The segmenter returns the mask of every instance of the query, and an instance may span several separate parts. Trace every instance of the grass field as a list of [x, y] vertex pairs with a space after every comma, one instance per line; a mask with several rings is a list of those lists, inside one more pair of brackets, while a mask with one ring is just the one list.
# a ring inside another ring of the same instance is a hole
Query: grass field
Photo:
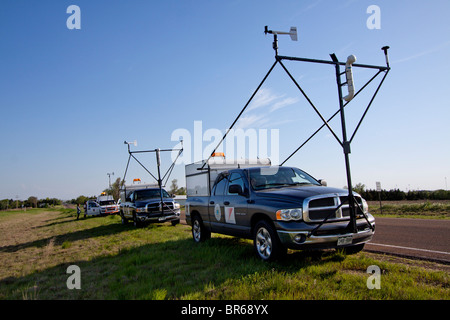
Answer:
[[405, 200], [401, 201], [382, 201], [380, 211], [380, 203], [377, 201], [372, 201], [368, 202], [369, 206], [369, 211], [376, 216], [396, 217], [419, 218], [424, 218], [428, 219], [432, 218], [443, 219], [450, 219], [450, 200], [418, 200], [410, 201]]
[[[450, 283], [448, 267], [431, 263], [406, 260], [363, 252], [350, 256], [335, 251], [315, 252], [289, 252], [288, 257], [281, 262], [265, 263], [256, 258], [250, 241], [224, 236], [214, 235], [210, 241], [197, 245], [193, 242], [190, 229], [187, 225], [154, 224], [137, 229], [130, 225], [121, 225], [119, 216], [99, 217], [76, 220], [74, 209], [39, 209], [0, 213], [0, 299], [213, 299], [376, 299], [450, 299]], [[66, 272], [69, 265], [78, 265], [81, 271], [81, 290], [68, 290], [66, 283], [69, 276]], [[381, 271], [381, 289], [367, 289], [367, 267], [377, 265]]]

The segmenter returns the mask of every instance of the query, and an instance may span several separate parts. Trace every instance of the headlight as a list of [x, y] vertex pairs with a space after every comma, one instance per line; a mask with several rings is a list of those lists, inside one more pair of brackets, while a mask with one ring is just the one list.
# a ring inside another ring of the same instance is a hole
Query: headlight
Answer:
[[146, 212], [146, 210], [147, 212], [146, 207], [141, 207], [143, 208], [136, 208], [136, 212]]
[[276, 212], [276, 216], [277, 220], [282, 220], [286, 221], [295, 220], [301, 220], [302, 218], [302, 208], [296, 208], [292, 209], [285, 209], [279, 210]]
[[174, 202], [174, 209], [180, 209], [180, 204], [178, 202]]
[[361, 197], [362, 201], [362, 208], [365, 215], [367, 215], [369, 213], [368, 204], [366, 200], [362, 198]]

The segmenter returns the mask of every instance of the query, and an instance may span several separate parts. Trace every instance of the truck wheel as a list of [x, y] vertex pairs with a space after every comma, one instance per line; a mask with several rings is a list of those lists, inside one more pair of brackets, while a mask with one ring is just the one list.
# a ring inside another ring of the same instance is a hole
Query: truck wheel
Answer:
[[287, 252], [287, 249], [281, 244], [277, 235], [272, 226], [266, 221], [262, 220], [257, 223], [254, 230], [254, 248], [257, 254], [262, 260], [267, 261], [271, 261], [282, 258]]
[[133, 224], [135, 228], [136, 226], [136, 228], [140, 226], [140, 222], [137, 218], [136, 213], [133, 213]]
[[361, 243], [363, 244], [351, 245], [353, 246], [344, 247], [343, 249], [345, 253], [351, 255], [351, 254], [355, 254], [363, 250], [365, 243]]
[[194, 241], [198, 243], [206, 240], [210, 238], [211, 237], [211, 233], [204, 227], [203, 222], [202, 222], [200, 217], [196, 215], [196, 216], [193, 217], [192, 224], [192, 233]]
[[120, 212], [121, 222], [123, 225], [129, 224], [128, 223], [128, 219], [125, 218], [123, 212]]

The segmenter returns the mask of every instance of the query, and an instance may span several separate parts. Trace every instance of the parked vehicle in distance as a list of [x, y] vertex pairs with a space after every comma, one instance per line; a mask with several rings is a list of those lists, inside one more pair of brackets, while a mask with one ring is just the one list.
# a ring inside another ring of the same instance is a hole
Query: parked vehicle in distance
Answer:
[[187, 189], [186, 212], [186, 222], [192, 226], [192, 234], [195, 242], [200, 242], [210, 238], [212, 232], [245, 238], [253, 239], [255, 253], [262, 259], [266, 261], [281, 257], [286, 253], [288, 248], [297, 250], [308, 249], [343, 248], [350, 253], [361, 251], [365, 243], [371, 240], [374, 233], [375, 221], [373, 216], [369, 214], [367, 202], [359, 195], [354, 193], [355, 200], [358, 204], [356, 215], [357, 232], [350, 231], [350, 207], [348, 203], [348, 190], [327, 187], [302, 170], [292, 167], [270, 167], [270, 161], [264, 160], [251, 161], [245, 160], [230, 165], [223, 160], [212, 157], [207, 164], [203, 161], [186, 166], [186, 185]]
[[[120, 214], [123, 224], [127, 224], [130, 219], [135, 226], [145, 223], [170, 221], [174, 226], [180, 222], [180, 204], [174, 200], [172, 196], [168, 194], [166, 190], [160, 188], [156, 185], [132, 185], [124, 188], [120, 194]], [[161, 191], [162, 193], [162, 206], [161, 203]]]
[[88, 200], [84, 206], [85, 212], [84, 216], [102, 216], [112, 214], [117, 214], [119, 211], [119, 204], [118, 206], [111, 195], [107, 195], [103, 193], [94, 200]]
[[118, 214], [119, 212], [119, 206], [114, 200], [113, 196], [102, 193], [102, 195], [98, 197], [97, 198], [97, 202], [99, 205], [101, 209], [101, 215]]
[[88, 200], [85, 205], [85, 212], [84, 216], [99, 216], [102, 214], [100, 205], [94, 200]]

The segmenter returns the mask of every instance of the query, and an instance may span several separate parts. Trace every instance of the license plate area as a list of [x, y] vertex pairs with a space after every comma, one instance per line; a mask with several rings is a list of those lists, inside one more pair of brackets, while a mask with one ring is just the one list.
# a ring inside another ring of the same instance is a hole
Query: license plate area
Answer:
[[341, 246], [348, 245], [352, 244], [353, 238], [353, 236], [351, 235], [347, 236], [343, 236], [339, 237], [337, 242], [337, 246]]

